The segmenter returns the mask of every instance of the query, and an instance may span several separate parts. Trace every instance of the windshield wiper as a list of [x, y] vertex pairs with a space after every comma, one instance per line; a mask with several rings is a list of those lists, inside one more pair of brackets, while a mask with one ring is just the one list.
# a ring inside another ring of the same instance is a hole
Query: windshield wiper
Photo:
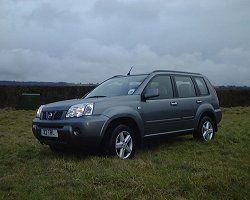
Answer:
[[90, 98], [102, 98], [107, 96], [90, 96], [92, 97], [87, 97]]

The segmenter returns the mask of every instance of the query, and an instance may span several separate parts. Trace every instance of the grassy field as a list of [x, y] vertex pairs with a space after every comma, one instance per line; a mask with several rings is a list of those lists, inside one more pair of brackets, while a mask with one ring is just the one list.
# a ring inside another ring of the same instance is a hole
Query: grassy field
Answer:
[[40, 145], [31, 132], [31, 121], [35, 114], [35, 111], [0, 110], [0, 199], [34, 199], [38, 200], [51, 199], [127, 199], [214, 199], [250, 199], [250, 107], [243, 108], [237, 107], [223, 110], [223, 120], [214, 141], [210, 143], [203, 143], [193, 140], [191, 136], [172, 138], [162, 138], [154, 144], [149, 144], [139, 150], [134, 159], [125, 161], [110, 157], [99, 156], [92, 153], [81, 153], [71, 152], [58, 154], [51, 152], [47, 146]]

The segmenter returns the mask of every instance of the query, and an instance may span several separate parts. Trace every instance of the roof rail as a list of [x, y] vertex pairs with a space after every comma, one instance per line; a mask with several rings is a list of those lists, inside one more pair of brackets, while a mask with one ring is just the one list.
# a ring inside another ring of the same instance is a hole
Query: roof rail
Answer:
[[110, 78], [124, 77], [126, 75], [116, 75]]
[[182, 71], [168, 70], [155, 70], [150, 73], [153, 73], [162, 72], [175, 73], [182, 73], [185, 74], [183, 73], [187, 74], [200, 75], [202, 75], [200, 73], [188, 72]]

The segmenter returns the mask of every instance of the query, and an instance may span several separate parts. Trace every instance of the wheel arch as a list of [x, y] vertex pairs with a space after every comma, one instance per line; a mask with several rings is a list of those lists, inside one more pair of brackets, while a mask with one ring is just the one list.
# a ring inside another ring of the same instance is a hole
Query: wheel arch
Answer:
[[140, 145], [142, 144], [143, 136], [142, 137], [143, 131], [141, 125], [139, 124], [138, 123], [136, 119], [130, 116], [117, 116], [112, 118], [111, 118], [107, 124], [106, 125], [103, 131], [102, 144], [105, 145], [109, 140], [113, 129], [119, 125], [121, 124], [126, 125], [131, 128], [132, 128], [135, 134], [136, 142], [139, 146]]
[[216, 121], [216, 117], [213, 111], [211, 110], [206, 110], [201, 113], [200, 114], [197, 121], [195, 128], [195, 130], [197, 130], [199, 126], [200, 122], [203, 117], [207, 116], [212, 119], [215, 127], [215, 131], [216, 133], [218, 129]]

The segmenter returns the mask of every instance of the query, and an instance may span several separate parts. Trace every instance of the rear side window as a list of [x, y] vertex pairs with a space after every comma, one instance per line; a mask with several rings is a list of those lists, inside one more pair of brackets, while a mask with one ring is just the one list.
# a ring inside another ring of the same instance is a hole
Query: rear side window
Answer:
[[188, 97], [192, 97], [196, 96], [196, 94], [194, 86], [191, 78], [190, 77], [182, 76], [175, 76], [174, 79], [176, 84], [178, 95], [179, 97], [183, 98]]
[[170, 76], [160, 75], [162, 76], [157, 76], [152, 79], [149, 83], [146, 88], [146, 90], [149, 89], [158, 89], [160, 95], [151, 99], [166, 99], [173, 98], [173, 92], [171, 80]]
[[200, 78], [196, 77], [194, 79], [197, 85], [201, 95], [208, 95], [209, 94], [207, 86], [204, 80], [205, 79], [198, 77]]

